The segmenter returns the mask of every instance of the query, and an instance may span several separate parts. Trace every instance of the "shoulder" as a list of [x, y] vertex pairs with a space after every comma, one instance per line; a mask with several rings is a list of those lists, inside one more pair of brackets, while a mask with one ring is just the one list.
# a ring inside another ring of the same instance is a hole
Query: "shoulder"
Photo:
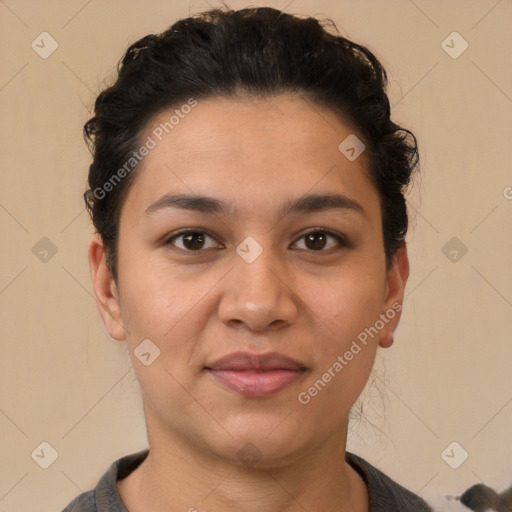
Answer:
[[390, 510], [398, 512], [432, 512], [432, 510], [426, 502], [421, 498], [396, 482], [366, 461], [360, 457], [347, 451], [345, 459], [350, 465], [356, 469], [365, 481], [368, 488], [370, 512], [386, 512]]
[[121, 479], [127, 476], [139, 466], [147, 456], [149, 451], [145, 450], [125, 456], [113, 462], [101, 478], [94, 489], [83, 493], [78, 496], [63, 509], [62, 512], [126, 512], [118, 492], [116, 482]]

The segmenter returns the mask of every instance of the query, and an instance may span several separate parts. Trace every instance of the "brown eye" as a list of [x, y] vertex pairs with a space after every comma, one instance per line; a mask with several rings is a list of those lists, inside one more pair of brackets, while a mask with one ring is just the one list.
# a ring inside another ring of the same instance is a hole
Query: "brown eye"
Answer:
[[[295, 247], [302, 250], [307, 249], [305, 250], [320, 252], [338, 246], [338, 247], [346, 245], [344, 238], [338, 234], [323, 230], [315, 230], [304, 235], [298, 239], [299, 241], [304, 240], [304, 247]], [[295, 246], [299, 243], [297, 241], [294, 245]], [[334, 240], [334, 242], [329, 242], [329, 240]]]
[[[187, 251], [199, 251], [203, 249], [214, 248], [219, 246], [212, 237], [204, 232], [200, 231], [193, 231], [189, 230], [177, 234], [168, 239], [166, 245], [170, 244], [180, 249]], [[210, 241], [210, 246], [205, 245], [209, 239], [214, 242], [213, 245]]]
[[308, 248], [315, 250], [322, 250], [325, 246], [327, 242], [327, 237], [325, 233], [317, 232], [316, 233], [312, 233], [305, 236], [305, 243]]

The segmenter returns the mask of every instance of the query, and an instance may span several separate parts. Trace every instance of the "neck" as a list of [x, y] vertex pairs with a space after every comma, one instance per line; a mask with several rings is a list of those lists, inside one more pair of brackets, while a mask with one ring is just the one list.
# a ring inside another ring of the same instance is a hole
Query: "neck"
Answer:
[[368, 499], [366, 486], [357, 472], [345, 462], [346, 429], [336, 438], [330, 439], [309, 452], [287, 457], [286, 461], [272, 461], [263, 459], [247, 465], [231, 460], [225, 460], [171, 434], [162, 435], [162, 429], [148, 429], [149, 454], [143, 463], [126, 478], [118, 482], [119, 493], [127, 509], [131, 512], [172, 512], [176, 511], [201, 512], [205, 510], [212, 512], [232, 512], [242, 510], [249, 512], [302, 512], [306, 510], [322, 510], [326, 512], [368, 512]]

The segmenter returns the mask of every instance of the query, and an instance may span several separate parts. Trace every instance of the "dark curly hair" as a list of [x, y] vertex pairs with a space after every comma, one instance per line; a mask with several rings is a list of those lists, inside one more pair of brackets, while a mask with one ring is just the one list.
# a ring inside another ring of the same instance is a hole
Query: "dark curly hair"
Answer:
[[391, 121], [389, 101], [386, 92], [387, 74], [380, 62], [368, 49], [340, 36], [332, 20], [322, 21], [309, 17], [304, 19], [272, 8], [265, 7], [236, 10], [210, 10], [176, 22], [163, 33], [147, 35], [129, 47], [118, 67], [118, 76], [114, 84], [100, 93], [96, 100], [94, 116], [84, 124], [84, 136], [93, 155], [84, 200], [92, 220], [105, 245], [108, 266], [117, 283], [117, 243], [121, 205], [136, 173], [126, 169], [126, 162], [132, 161], [133, 171], [137, 169], [134, 152], [140, 145], [139, 135], [151, 118], [163, 110], [194, 99], [243, 95], [269, 97], [282, 93], [298, 93], [308, 100], [337, 112], [363, 137], [369, 176], [380, 196], [384, 248], [388, 270], [398, 248], [403, 245], [408, 226], [408, 217], [404, 193], [419, 159], [416, 138], [412, 133]]

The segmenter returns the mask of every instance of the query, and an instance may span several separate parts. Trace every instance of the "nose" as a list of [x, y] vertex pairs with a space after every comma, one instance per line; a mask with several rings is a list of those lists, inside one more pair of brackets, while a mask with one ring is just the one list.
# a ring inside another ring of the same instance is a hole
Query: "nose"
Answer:
[[219, 317], [225, 324], [231, 327], [253, 331], [272, 331], [280, 329], [295, 322], [298, 314], [298, 301], [291, 288], [288, 275], [283, 268], [283, 263], [278, 261], [278, 255], [274, 254], [269, 250], [265, 249], [255, 261], [248, 263], [236, 254], [234, 256], [234, 267], [224, 282], [224, 289], [218, 311]]

